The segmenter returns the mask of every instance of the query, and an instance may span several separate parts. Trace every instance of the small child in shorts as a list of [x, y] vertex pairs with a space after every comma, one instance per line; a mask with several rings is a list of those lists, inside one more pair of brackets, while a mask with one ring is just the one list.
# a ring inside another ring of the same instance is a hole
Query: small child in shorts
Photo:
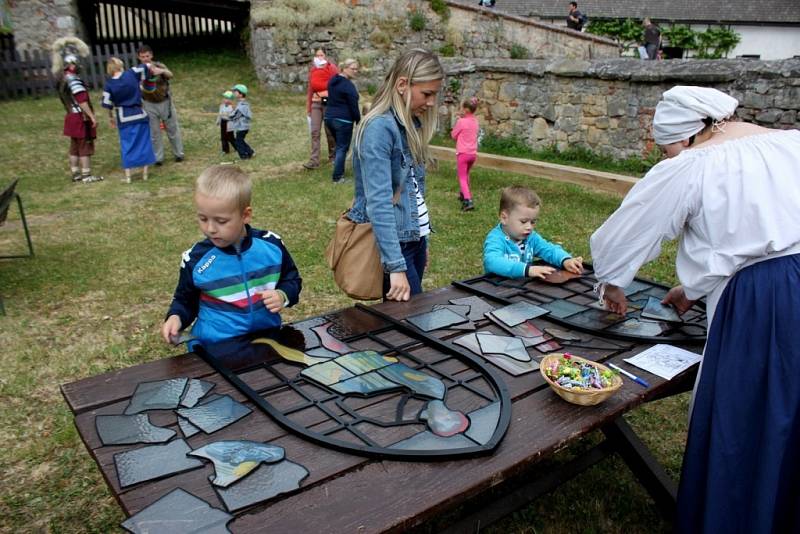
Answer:
[[220, 130], [221, 149], [224, 154], [230, 154], [230, 145], [234, 145], [234, 139], [233, 126], [229, 119], [230, 115], [234, 110], [233, 102], [234, 94], [230, 89], [222, 93], [223, 98], [219, 110], [216, 123]]

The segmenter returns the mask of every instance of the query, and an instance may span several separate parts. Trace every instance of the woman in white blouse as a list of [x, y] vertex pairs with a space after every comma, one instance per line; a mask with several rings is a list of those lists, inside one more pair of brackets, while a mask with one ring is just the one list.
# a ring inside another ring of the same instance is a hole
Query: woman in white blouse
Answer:
[[678, 237], [677, 275], [682, 285], [673, 288], [664, 300], [682, 313], [704, 295], [707, 299], [709, 334], [695, 393], [678, 500], [677, 532], [797, 532], [800, 527], [800, 365], [800, 130], [773, 130], [746, 123], [729, 121], [739, 102], [715, 89], [679, 86], [665, 92], [654, 116], [654, 137], [668, 158], [656, 165], [628, 194], [617, 211], [590, 237], [593, 265], [607, 309], [624, 313], [626, 301], [623, 291], [643, 264], [659, 256], [661, 241]]

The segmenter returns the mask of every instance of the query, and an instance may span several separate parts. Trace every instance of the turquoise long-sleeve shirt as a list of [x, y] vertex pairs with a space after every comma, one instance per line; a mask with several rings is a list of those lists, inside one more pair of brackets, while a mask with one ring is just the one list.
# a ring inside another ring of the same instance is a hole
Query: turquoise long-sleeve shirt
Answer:
[[512, 278], [526, 277], [526, 270], [536, 257], [555, 267], [562, 268], [563, 261], [572, 257], [563, 248], [548, 241], [534, 231], [527, 238], [524, 254], [516, 243], [504, 230], [501, 223], [499, 224], [488, 233], [484, 242], [483, 255], [485, 272]]

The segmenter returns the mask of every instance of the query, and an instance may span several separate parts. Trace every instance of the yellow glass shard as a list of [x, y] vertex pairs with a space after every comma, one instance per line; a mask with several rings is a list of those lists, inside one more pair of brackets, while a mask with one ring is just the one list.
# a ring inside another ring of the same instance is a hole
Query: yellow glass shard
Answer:
[[252, 341], [253, 344], [266, 344], [273, 348], [280, 356], [286, 360], [302, 364], [307, 366], [327, 361], [327, 359], [310, 356], [300, 351], [281, 344], [272, 339], [266, 338], [259, 338]]

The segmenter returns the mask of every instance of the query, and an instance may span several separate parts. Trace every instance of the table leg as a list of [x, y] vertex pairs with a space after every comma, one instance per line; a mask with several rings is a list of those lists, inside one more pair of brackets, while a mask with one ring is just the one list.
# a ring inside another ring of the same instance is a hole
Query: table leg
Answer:
[[621, 416], [601, 429], [609, 441], [654, 500], [659, 511], [666, 520], [672, 521], [675, 515], [677, 492], [677, 484], [668, 474], [625, 420]]

